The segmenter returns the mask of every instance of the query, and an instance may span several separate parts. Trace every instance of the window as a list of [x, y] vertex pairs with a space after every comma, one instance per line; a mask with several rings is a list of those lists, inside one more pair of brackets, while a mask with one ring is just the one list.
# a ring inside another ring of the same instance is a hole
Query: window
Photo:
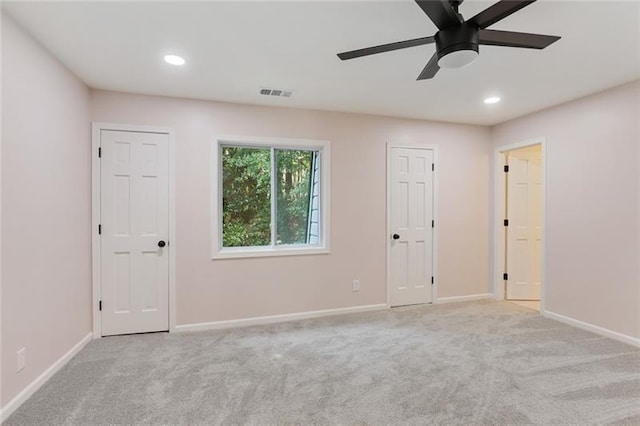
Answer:
[[250, 138], [220, 138], [213, 149], [216, 168], [214, 187], [214, 258], [327, 253], [328, 249], [328, 178], [329, 143], [322, 141], [296, 140], [266, 140]]

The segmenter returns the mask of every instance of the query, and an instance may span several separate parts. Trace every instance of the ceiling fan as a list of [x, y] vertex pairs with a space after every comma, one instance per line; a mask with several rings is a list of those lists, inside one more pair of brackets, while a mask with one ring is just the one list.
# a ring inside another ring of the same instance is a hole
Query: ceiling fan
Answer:
[[415, 0], [418, 5], [434, 23], [439, 29], [434, 36], [424, 37], [386, 44], [341, 53], [337, 54], [341, 60], [345, 60], [417, 46], [436, 43], [436, 51], [416, 80], [432, 79], [441, 68], [458, 68], [472, 63], [477, 57], [479, 53], [479, 45], [499, 46], [536, 49], [543, 49], [561, 38], [555, 36], [486, 29], [490, 26], [532, 3], [537, 0], [502, 0], [467, 20], [458, 12], [459, 6], [465, 0]]

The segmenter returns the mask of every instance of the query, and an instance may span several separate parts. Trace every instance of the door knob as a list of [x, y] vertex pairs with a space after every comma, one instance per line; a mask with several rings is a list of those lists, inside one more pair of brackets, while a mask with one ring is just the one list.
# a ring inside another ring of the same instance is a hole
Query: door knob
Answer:
[[401, 237], [397, 234], [393, 234], [392, 238], [395, 240], [401, 239], [399, 238]]
[[166, 245], [165, 241], [161, 240], [158, 243], [158, 247], [162, 248], [166, 246]]

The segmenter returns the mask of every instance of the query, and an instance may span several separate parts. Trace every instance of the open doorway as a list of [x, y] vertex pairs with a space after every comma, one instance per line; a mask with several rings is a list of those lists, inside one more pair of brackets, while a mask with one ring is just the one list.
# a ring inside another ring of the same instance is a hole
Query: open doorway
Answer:
[[540, 311], [541, 307], [543, 279], [544, 166], [543, 161], [543, 146], [541, 142], [520, 146], [509, 147], [498, 152], [498, 157], [502, 171], [502, 179], [498, 181], [497, 191], [499, 200], [498, 209], [502, 217], [502, 232], [497, 242], [500, 249], [497, 254], [501, 257], [499, 262], [502, 272], [501, 289], [497, 293], [507, 300]]

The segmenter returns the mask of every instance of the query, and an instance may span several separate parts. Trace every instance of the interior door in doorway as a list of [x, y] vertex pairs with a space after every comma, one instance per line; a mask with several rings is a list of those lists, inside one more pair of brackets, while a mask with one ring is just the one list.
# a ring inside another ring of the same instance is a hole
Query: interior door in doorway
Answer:
[[394, 148], [390, 152], [390, 205], [388, 209], [390, 216], [389, 254], [390, 252], [389, 297], [391, 306], [396, 306], [427, 303], [432, 302], [433, 252], [433, 150], [416, 148]]
[[506, 289], [506, 298], [514, 300], [540, 300], [541, 292], [542, 265], [541, 260], [542, 234], [542, 158], [540, 144], [534, 146], [507, 152], [509, 171], [507, 175], [507, 215], [509, 222], [507, 229], [507, 269], [508, 277]]
[[100, 135], [101, 151], [100, 171], [101, 271], [101, 314], [102, 336], [169, 330], [169, 247], [167, 239], [169, 232], [169, 139], [168, 134], [102, 130]]

